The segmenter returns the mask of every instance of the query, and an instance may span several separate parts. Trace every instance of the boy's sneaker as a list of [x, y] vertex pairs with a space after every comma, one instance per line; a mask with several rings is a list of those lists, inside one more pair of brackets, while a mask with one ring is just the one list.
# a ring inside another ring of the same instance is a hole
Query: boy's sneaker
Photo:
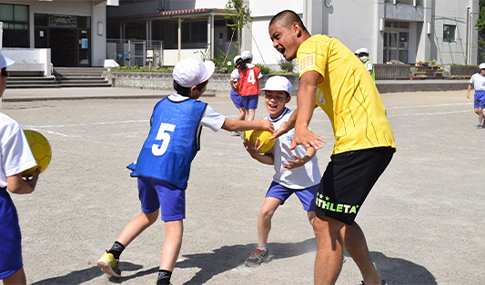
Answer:
[[477, 124], [477, 129], [482, 129], [483, 127], [480, 123], [478, 126]]
[[109, 253], [106, 251], [99, 260], [98, 259], [97, 265], [103, 272], [111, 276], [116, 277], [121, 277], [121, 272], [118, 266], [119, 259], [115, 259], [113, 254]]
[[268, 251], [269, 250], [263, 251], [261, 248], [257, 247], [248, 257], [245, 262], [245, 265], [248, 267], [256, 266], [262, 264], [260, 263], [266, 262], [269, 256]]

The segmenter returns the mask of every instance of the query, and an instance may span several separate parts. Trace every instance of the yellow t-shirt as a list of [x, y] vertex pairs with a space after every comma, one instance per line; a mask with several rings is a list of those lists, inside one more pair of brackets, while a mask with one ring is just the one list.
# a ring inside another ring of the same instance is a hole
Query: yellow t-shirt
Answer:
[[396, 148], [393, 133], [386, 115], [386, 110], [375, 84], [362, 62], [346, 47], [338, 40], [326, 35], [314, 35], [301, 44], [297, 53], [297, 59], [301, 77], [305, 72], [313, 70], [319, 73], [325, 79], [317, 87], [316, 102], [330, 118], [335, 137], [334, 154], [350, 151], [380, 147], [391, 147]]

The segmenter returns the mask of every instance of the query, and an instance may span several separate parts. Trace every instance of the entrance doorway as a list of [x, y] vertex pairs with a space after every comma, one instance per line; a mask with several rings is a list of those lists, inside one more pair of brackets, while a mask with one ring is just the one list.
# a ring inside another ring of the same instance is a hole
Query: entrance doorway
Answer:
[[71, 29], [55, 28], [50, 28], [49, 31], [49, 39], [51, 51], [51, 58], [53, 66], [76, 66], [76, 37], [77, 35], [76, 30]]
[[398, 60], [404, 63], [409, 63], [409, 22], [396, 22], [386, 21], [385, 28], [383, 35], [383, 62], [387, 62], [393, 60]]
[[35, 48], [51, 48], [51, 61], [54, 67], [87, 67], [91, 66], [91, 52], [90, 39], [91, 35], [90, 22], [90, 17], [55, 15], [39, 14], [35, 14], [34, 18], [35, 26]]

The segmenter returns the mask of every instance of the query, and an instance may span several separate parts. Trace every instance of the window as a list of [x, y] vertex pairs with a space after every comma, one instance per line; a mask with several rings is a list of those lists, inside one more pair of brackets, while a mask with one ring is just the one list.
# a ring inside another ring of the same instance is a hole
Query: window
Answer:
[[24, 5], [4, 4], [0, 4], [0, 19], [3, 23], [3, 47], [29, 47], [29, 10], [28, 6]]
[[202, 42], [206, 43], [207, 41], [207, 22], [183, 22], [182, 25], [182, 43], [198, 43]]
[[456, 25], [445, 25], [447, 24], [443, 25], [443, 41], [448, 42], [452, 42], [456, 41], [455, 37]]

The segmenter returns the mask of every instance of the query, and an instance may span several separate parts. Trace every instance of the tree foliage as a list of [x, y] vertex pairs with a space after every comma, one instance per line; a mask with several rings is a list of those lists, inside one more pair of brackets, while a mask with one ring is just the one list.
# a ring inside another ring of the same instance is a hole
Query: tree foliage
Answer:
[[476, 27], [479, 33], [478, 40], [478, 46], [480, 55], [483, 60], [485, 57], [485, 41], [482, 36], [485, 32], [485, 0], [480, 0], [479, 3], [480, 10], [479, 17], [477, 21]]
[[227, 25], [232, 29], [233, 33], [231, 37], [231, 43], [235, 33], [238, 33], [237, 48], [239, 52], [241, 39], [240, 34], [241, 30], [247, 23], [252, 21], [251, 12], [248, 7], [244, 4], [244, 0], [229, 0], [226, 4], [225, 9], [230, 15], [226, 16], [226, 18], [231, 18], [233, 22]]
[[480, 0], [479, 3], [480, 11], [476, 26], [480, 34], [481, 34], [485, 33], [485, 0]]

